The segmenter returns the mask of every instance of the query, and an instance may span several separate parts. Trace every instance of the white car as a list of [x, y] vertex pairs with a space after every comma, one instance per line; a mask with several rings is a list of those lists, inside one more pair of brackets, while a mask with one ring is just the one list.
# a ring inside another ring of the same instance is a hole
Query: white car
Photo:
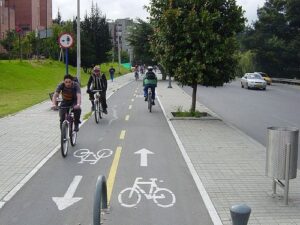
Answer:
[[250, 88], [261, 89], [266, 90], [267, 82], [263, 79], [261, 75], [257, 73], [246, 73], [241, 79], [241, 87], [244, 88], [244, 87], [250, 89]]

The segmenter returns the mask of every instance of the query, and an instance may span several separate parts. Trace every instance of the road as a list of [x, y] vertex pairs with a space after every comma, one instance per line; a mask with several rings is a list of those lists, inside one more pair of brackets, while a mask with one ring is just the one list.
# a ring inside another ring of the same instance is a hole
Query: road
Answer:
[[[103, 217], [103, 223], [112, 225], [121, 224], [128, 225], [155, 224], [166, 225], [197, 224], [212, 225], [211, 220], [192, 177], [182, 156], [161, 109], [157, 101], [152, 113], [148, 112], [141, 91], [141, 81], [133, 82], [117, 91], [108, 101], [109, 112], [97, 125], [92, 116], [80, 129], [77, 145], [69, 150], [69, 155], [63, 159], [59, 150], [36, 174], [3, 208], [0, 212], [0, 225], [47, 225], [51, 224], [68, 225], [92, 225], [92, 208], [96, 182], [99, 175], [104, 175], [108, 180], [108, 190], [109, 210]], [[133, 198], [129, 197], [130, 190], [133, 190]]]
[[[241, 130], [245, 133], [265, 146], [267, 145], [267, 127], [295, 127], [300, 128], [300, 116], [299, 118], [300, 106], [299, 102], [300, 96], [300, 87], [282, 84], [273, 84], [267, 87], [267, 91], [259, 90], [250, 90], [241, 88], [239, 79], [231, 83], [226, 84], [222, 87], [208, 87], [198, 86], [197, 95], [197, 100], [215, 112], [226, 122], [233, 125]], [[191, 87], [182, 87], [186, 92], [191, 95], [192, 91]], [[298, 168], [300, 168], [300, 154], [298, 154]], [[298, 148], [300, 150], [300, 142]]]

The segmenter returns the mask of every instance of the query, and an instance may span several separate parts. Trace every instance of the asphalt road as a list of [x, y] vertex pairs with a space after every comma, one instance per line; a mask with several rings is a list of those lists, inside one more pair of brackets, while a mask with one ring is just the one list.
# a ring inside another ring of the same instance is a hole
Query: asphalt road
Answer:
[[92, 116], [80, 129], [77, 145], [69, 150], [69, 155], [63, 159], [59, 150], [37, 173], [3, 208], [0, 212], [0, 225], [47, 225], [51, 224], [68, 225], [92, 225], [92, 211], [96, 181], [99, 175], [107, 176], [108, 189], [109, 211], [103, 215], [103, 224], [115, 225], [119, 224], [128, 225], [170, 225], [195, 224], [212, 225], [211, 220], [189, 171], [182, 156], [161, 109], [157, 101], [152, 113], [148, 112], [141, 91], [141, 81], [133, 82], [116, 92], [108, 101], [109, 112], [97, 125]]
[[[265, 146], [267, 145], [267, 137], [268, 127], [295, 127], [300, 128], [300, 103], [300, 87], [277, 83], [267, 86], [267, 91], [259, 90], [250, 90], [241, 88], [240, 81], [239, 79], [221, 87], [208, 87], [198, 86], [197, 95], [197, 100], [215, 112], [226, 122], [235, 126], [245, 133]], [[191, 87], [182, 87], [186, 92], [191, 95], [192, 91]], [[298, 168], [300, 168], [300, 154], [298, 154]], [[298, 148], [300, 150], [300, 142]]]

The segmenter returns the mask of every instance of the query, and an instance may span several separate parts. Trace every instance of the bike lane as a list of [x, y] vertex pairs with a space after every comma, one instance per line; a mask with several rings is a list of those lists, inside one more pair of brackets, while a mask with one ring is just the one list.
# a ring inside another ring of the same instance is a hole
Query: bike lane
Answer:
[[[66, 158], [62, 158], [60, 150], [55, 153], [44, 165], [14, 196], [10, 201], [8, 201], [0, 211], [0, 225], [47, 225], [51, 224], [64, 225], [71, 225], [75, 224], [88, 225], [92, 224], [93, 208], [94, 196], [97, 178], [100, 175], [108, 176], [114, 158], [120, 147], [120, 132], [124, 127], [126, 112], [128, 105], [126, 101], [132, 93], [130, 84], [122, 88], [109, 98], [108, 102], [109, 108], [109, 114], [104, 116], [97, 125], [93, 116], [81, 127], [78, 134], [77, 145], [74, 147], [70, 147]], [[58, 127], [57, 132], [60, 132]]]
[[197, 189], [193, 179], [182, 156], [157, 100], [151, 114], [147, 109], [147, 103], [144, 101], [141, 82], [136, 82], [130, 86], [135, 85], [132, 95], [128, 100], [128, 109], [125, 117], [125, 121], [122, 129], [124, 132], [120, 134], [122, 150], [115, 174], [114, 186], [110, 200], [108, 213], [103, 216], [103, 224], [143, 225], [158, 224], [162, 225], [191, 224], [203, 224], [208, 225], [213, 224]]

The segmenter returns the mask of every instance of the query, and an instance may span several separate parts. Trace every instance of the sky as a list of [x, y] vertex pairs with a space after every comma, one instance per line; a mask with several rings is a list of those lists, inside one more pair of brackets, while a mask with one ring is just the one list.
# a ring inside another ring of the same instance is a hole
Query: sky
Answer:
[[[106, 18], [114, 20], [117, 19], [131, 18], [132, 19], [140, 18], [146, 20], [149, 15], [145, 9], [142, 7], [149, 4], [150, 0], [80, 0], [80, 14], [81, 20], [85, 14], [90, 12], [92, 1], [97, 4], [103, 15], [106, 15]], [[52, 0], [52, 17], [56, 19], [58, 10], [59, 9], [61, 15], [63, 20], [71, 19], [77, 15], [77, 0]], [[265, 0], [236, 0], [238, 5], [242, 6], [249, 24], [250, 24], [257, 19], [257, 8], [263, 6]]]

